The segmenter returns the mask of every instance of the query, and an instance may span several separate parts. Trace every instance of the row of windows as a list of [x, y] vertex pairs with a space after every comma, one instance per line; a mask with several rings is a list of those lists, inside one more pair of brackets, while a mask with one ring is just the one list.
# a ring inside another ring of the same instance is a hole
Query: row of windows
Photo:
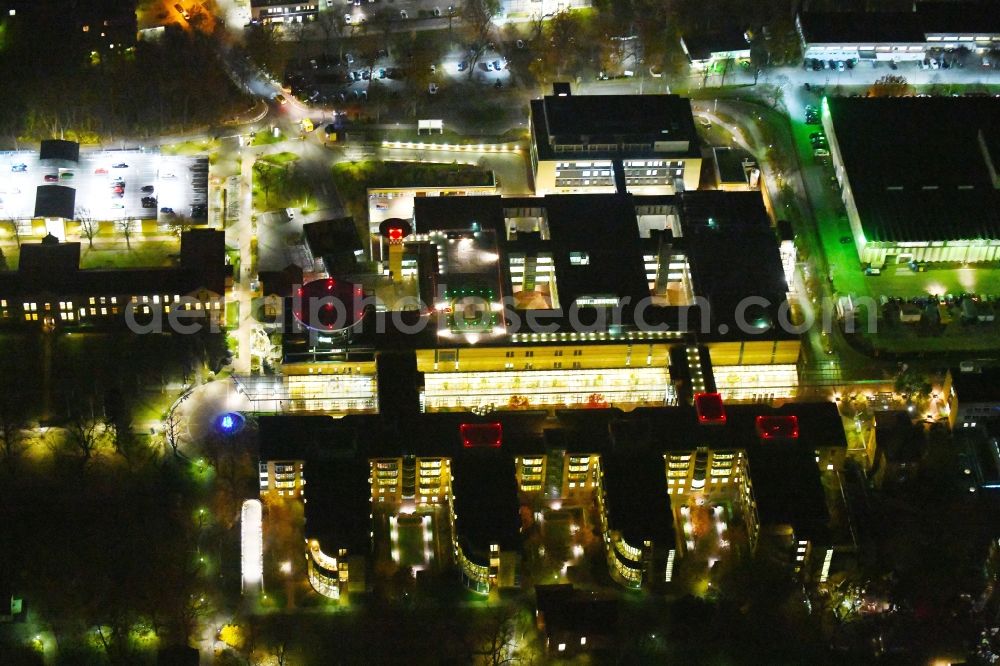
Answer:
[[[514, 358], [517, 352], [513, 351], [508, 351], [504, 353], [506, 358]], [[530, 358], [534, 357], [534, 350], [529, 350], [524, 352], [525, 358]], [[564, 355], [564, 350], [555, 350], [552, 356], [561, 357]], [[577, 349], [573, 351], [573, 355], [578, 357], [583, 355], [583, 350]]]

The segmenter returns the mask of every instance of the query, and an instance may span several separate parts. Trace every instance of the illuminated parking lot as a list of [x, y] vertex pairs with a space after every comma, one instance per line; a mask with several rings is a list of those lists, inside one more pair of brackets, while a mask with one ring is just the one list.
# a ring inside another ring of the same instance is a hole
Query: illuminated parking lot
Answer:
[[0, 215], [7, 219], [29, 219], [34, 217], [36, 188], [45, 185], [60, 185], [76, 189], [75, 214], [99, 220], [142, 219], [160, 218], [164, 223], [174, 216], [192, 217], [192, 207], [207, 204], [208, 158], [184, 156], [164, 156], [157, 152], [139, 151], [83, 151], [77, 164], [65, 162], [60, 166], [39, 160], [38, 151], [12, 151], [0, 153]]

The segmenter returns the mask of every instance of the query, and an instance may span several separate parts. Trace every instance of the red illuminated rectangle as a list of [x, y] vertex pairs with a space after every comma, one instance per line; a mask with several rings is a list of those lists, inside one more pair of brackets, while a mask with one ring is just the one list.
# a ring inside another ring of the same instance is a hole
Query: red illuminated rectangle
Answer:
[[502, 426], [500, 422], [494, 423], [486, 423], [478, 424], [464, 423], [459, 426], [464, 448], [499, 448], [502, 444]]
[[798, 421], [797, 416], [758, 416], [756, 419], [756, 426], [757, 432], [760, 438], [769, 440], [776, 439], [796, 439], [799, 435]]
[[721, 424], [726, 422], [726, 415], [724, 405], [720, 393], [697, 393], [694, 398], [695, 406], [697, 411], [699, 422], [705, 424]]

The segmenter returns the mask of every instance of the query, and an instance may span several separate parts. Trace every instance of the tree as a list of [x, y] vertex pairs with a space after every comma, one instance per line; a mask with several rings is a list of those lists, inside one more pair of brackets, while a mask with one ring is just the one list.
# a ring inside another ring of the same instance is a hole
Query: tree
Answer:
[[253, 176], [258, 182], [265, 195], [265, 206], [269, 201], [269, 193], [275, 185], [278, 177], [278, 175], [274, 166], [262, 161], [256, 161], [253, 166]]
[[394, 10], [387, 7], [382, 7], [369, 16], [369, 20], [373, 27], [377, 28], [382, 38], [381, 43], [383, 48], [388, 52], [389, 46], [389, 40], [397, 15]]
[[472, 45], [469, 58], [468, 77], [471, 79], [479, 60], [488, 47], [493, 26], [493, 20], [501, 11], [500, 0], [467, 0], [463, 6], [461, 15], [467, 35]]
[[21, 243], [21, 239], [20, 235], [21, 231], [20, 222], [18, 219], [11, 218], [3, 221], [9, 226], [11, 231], [11, 235], [13, 236], [18, 247], [20, 247]]
[[125, 238], [128, 250], [131, 250], [130, 239], [134, 229], [134, 220], [131, 218], [124, 218], [118, 222], [118, 228], [124, 238]]
[[93, 240], [98, 231], [99, 224], [90, 214], [89, 209], [80, 206], [76, 211], [76, 220], [80, 228], [80, 232], [88, 239], [88, 248], [93, 248]]
[[897, 393], [908, 395], [913, 395], [925, 397], [931, 394], [932, 389], [932, 385], [927, 375], [910, 366], [904, 365], [895, 379], [894, 384], [894, 388]]
[[3, 391], [0, 395], [0, 446], [2, 450], [4, 461], [10, 464], [21, 454], [24, 442], [24, 431], [28, 425], [28, 421], [23, 406], [18, 399], [18, 394], [14, 391]]
[[517, 648], [524, 632], [519, 631], [520, 617], [519, 609], [514, 604], [504, 603], [487, 610], [484, 615], [474, 628], [473, 645], [472, 653], [490, 666], [500, 666], [518, 661]]
[[175, 408], [168, 412], [164, 422], [164, 436], [165, 442], [171, 449], [175, 457], [179, 457], [179, 447], [180, 445], [179, 438], [181, 426], [181, 419]]
[[[325, 37], [324, 42], [324, 52], [329, 53], [328, 47], [336, 37], [342, 51], [342, 38], [346, 24], [343, 13], [339, 11], [330, 10], [317, 12], [316, 22]], [[343, 60], [342, 53], [340, 59]]]
[[910, 94], [911, 90], [905, 77], [898, 75], [893, 75], [889, 74], [878, 79], [869, 87], [868, 94], [872, 97], [895, 97], [906, 96]]
[[72, 413], [66, 426], [67, 442], [71, 448], [79, 453], [84, 464], [91, 459], [101, 441], [100, 423], [95, 419], [86, 417], [81, 410], [77, 409]]

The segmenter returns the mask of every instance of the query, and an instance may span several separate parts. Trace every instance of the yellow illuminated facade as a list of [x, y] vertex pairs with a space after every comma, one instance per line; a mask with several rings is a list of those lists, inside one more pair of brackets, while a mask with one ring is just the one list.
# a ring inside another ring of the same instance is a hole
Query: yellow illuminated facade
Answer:
[[[725, 502], [732, 505], [734, 514], [743, 519], [751, 549], [755, 547], [760, 529], [758, 515], [745, 452], [741, 450], [714, 450], [703, 447], [693, 450], [671, 452], [665, 455], [667, 493], [671, 498], [672, 505], [679, 508], [675, 512], [675, 524], [686, 525], [685, 517], [677, 513], [690, 503]], [[677, 530], [678, 549], [682, 552], [690, 551], [694, 545], [684, 528]]]
[[304, 462], [297, 460], [271, 460], [259, 462], [259, 481], [261, 498], [266, 496], [286, 498], [299, 498], [304, 496], [306, 481], [304, 475]]
[[[416, 350], [418, 371], [424, 373], [424, 409], [428, 411], [490, 407], [499, 409], [536, 406], [559, 407], [609, 405], [627, 409], [643, 406], [676, 404], [676, 397], [669, 373], [669, 349], [677, 341], [608, 343], [568, 340], [562, 344], [557, 340], [550, 344], [535, 344], [427, 349]], [[751, 340], [708, 343], [718, 389], [727, 400], [754, 400], [794, 397], [798, 383], [797, 363], [801, 343], [796, 340]], [[690, 347], [689, 364], [694, 372], [700, 367], [701, 357], [696, 347]], [[702, 380], [694, 389], [704, 390]]]
[[270, 412], [314, 413], [319, 412], [337, 415], [352, 413], [377, 413], [377, 382], [375, 360], [352, 362], [298, 363], [282, 365], [282, 376], [259, 375], [239, 378], [239, 383], [256, 411]]

